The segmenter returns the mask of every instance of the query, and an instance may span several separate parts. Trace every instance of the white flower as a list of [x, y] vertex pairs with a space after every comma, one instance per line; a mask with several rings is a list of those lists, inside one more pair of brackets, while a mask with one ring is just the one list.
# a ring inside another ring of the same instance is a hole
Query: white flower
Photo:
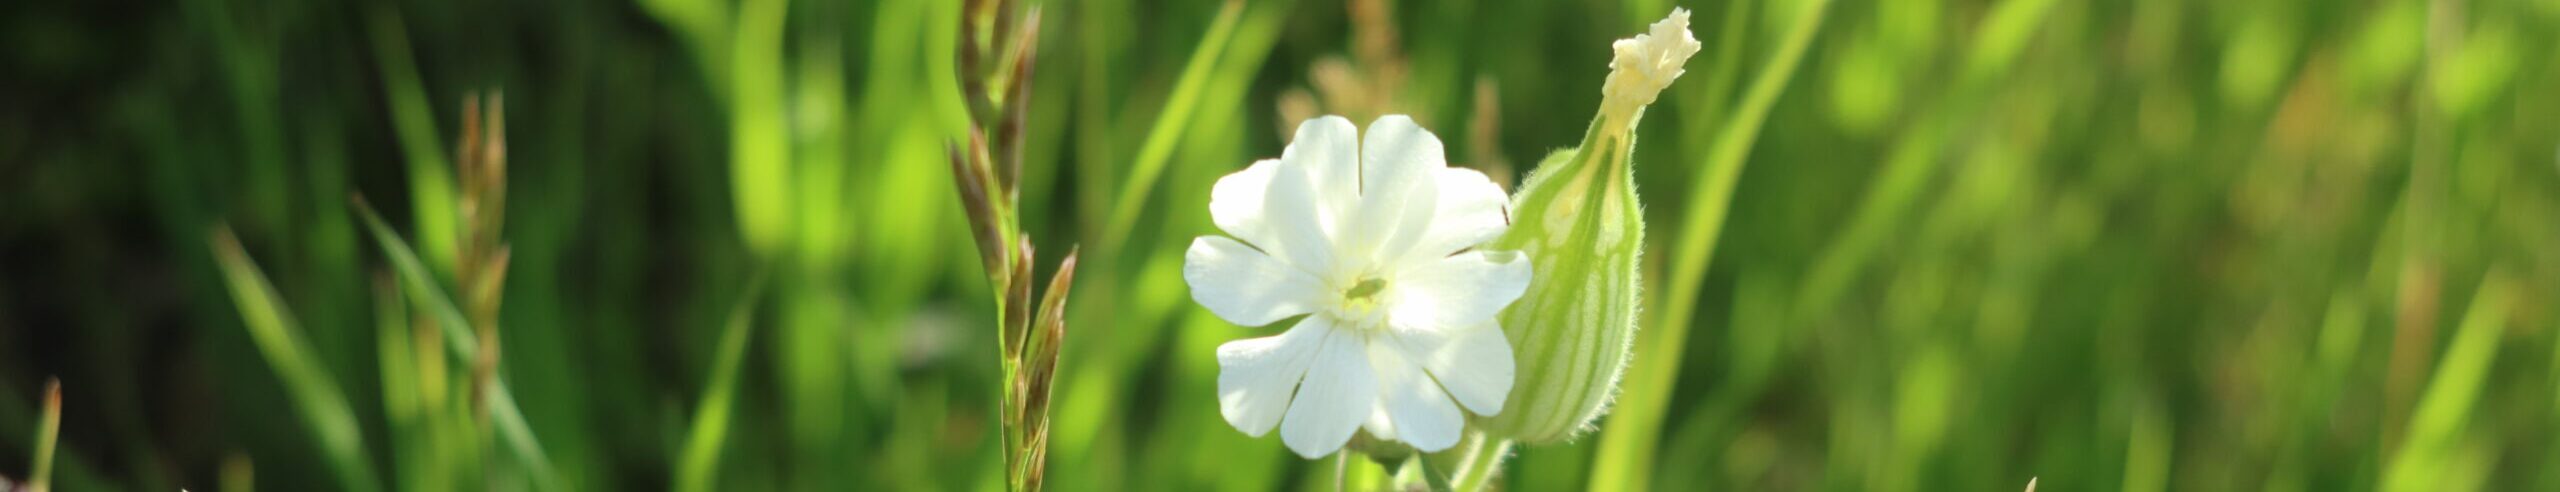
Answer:
[[1650, 104], [1662, 89], [1684, 73], [1683, 64], [1702, 48], [1688, 29], [1690, 12], [1676, 7], [1666, 18], [1651, 25], [1649, 33], [1616, 41], [1612, 46], [1615, 53], [1610, 65], [1612, 71], [1604, 81], [1604, 110], [1625, 111]]
[[1209, 204], [1215, 224], [1232, 236], [1197, 237], [1187, 252], [1184, 276], [1196, 301], [1224, 320], [1255, 327], [1306, 315], [1281, 335], [1228, 342], [1218, 349], [1221, 413], [1238, 430], [1258, 438], [1277, 426], [1287, 447], [1310, 459], [1334, 453], [1361, 428], [1380, 440], [1401, 441], [1430, 452], [1456, 444], [1466, 422], [1459, 406], [1478, 415], [1498, 415], [1513, 382], [1513, 352], [1494, 316], [1527, 288], [1531, 269], [1518, 253], [1473, 250], [1507, 230], [1506, 197], [1483, 173], [1446, 166], [1441, 141], [1400, 114], [1373, 121], [1363, 142], [1348, 119], [1327, 116], [1305, 121], [1280, 159], [1265, 159], [1217, 181]]

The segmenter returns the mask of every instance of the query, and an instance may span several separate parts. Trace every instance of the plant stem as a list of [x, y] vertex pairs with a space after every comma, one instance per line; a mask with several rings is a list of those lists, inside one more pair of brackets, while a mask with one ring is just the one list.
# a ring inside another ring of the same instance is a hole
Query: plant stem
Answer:
[[1506, 438], [1488, 446], [1484, 446], [1485, 440], [1479, 439], [1467, 458], [1457, 470], [1454, 484], [1458, 490], [1475, 491], [1484, 490], [1498, 474], [1502, 464], [1516, 442]]
[[1434, 492], [1453, 492], [1453, 488], [1450, 479], [1429, 460], [1418, 457], [1414, 461], [1419, 463], [1423, 477], [1430, 490]]
[[1348, 464], [1350, 461], [1350, 453], [1346, 452], [1339, 452], [1336, 459], [1334, 492], [1345, 492], [1347, 489], [1346, 485], [1349, 471]]
[[1824, 20], [1830, 0], [1813, 0], [1796, 20], [1764, 70], [1753, 81], [1742, 102], [1711, 146], [1706, 166], [1694, 186], [1701, 193], [1687, 206], [1668, 277], [1668, 295], [1657, 297], [1662, 315], [1647, 333], [1654, 339], [1637, 343], [1641, 350], [1624, 382], [1615, 415], [1602, 437], [1589, 488], [1593, 490], [1641, 490], [1649, 488], [1654, 450], [1674, 382], [1703, 277], [1717, 245], [1736, 181], [1766, 116], [1784, 90]]

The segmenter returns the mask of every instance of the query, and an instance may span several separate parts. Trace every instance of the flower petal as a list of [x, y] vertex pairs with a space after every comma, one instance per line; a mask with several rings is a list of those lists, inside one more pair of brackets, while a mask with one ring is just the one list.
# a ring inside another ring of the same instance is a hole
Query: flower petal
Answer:
[[1393, 441], [1398, 440], [1390, 415], [1384, 405], [1380, 405], [1373, 409], [1368, 419], [1363, 423], [1362, 428], [1373, 439], [1385, 441]]
[[1326, 200], [1331, 199], [1302, 166], [1286, 158], [1272, 176], [1272, 182], [1265, 195], [1261, 211], [1271, 236], [1267, 250], [1296, 268], [1324, 278], [1339, 273], [1331, 231], [1337, 208]]
[[1491, 319], [1524, 292], [1530, 280], [1530, 266], [1524, 255], [1511, 251], [1472, 251], [1465, 253], [1411, 264], [1389, 281], [1388, 323], [1408, 329], [1447, 330], [1473, 326]]
[[1497, 323], [1488, 322], [1454, 330], [1397, 330], [1393, 332], [1397, 349], [1431, 376], [1452, 398], [1476, 415], [1491, 416], [1500, 414], [1515, 380], [1515, 362], [1512, 347]]
[[1264, 209], [1274, 174], [1280, 166], [1279, 159], [1263, 159], [1246, 168], [1226, 175], [1217, 180], [1211, 191], [1210, 209], [1214, 223], [1222, 230], [1247, 244], [1267, 251], [1276, 246], [1275, 233], [1265, 218]]
[[1301, 456], [1312, 459], [1331, 454], [1345, 444], [1371, 414], [1376, 404], [1378, 384], [1365, 352], [1362, 337], [1337, 335], [1326, 338], [1287, 412], [1280, 428], [1284, 443]]
[[1428, 179], [1428, 173], [1433, 170], [1446, 168], [1444, 148], [1441, 141], [1432, 133], [1414, 123], [1407, 115], [1385, 115], [1372, 122], [1362, 137], [1361, 150], [1362, 193], [1366, 195], [1375, 190], [1396, 188], [1395, 184], [1418, 179]]
[[[1358, 190], [1360, 175], [1358, 128], [1349, 120], [1339, 116], [1328, 115], [1301, 122], [1291, 142], [1282, 150], [1283, 169], [1305, 175], [1315, 190]], [[1307, 196], [1319, 200], [1283, 204], [1293, 206], [1320, 206], [1328, 220], [1344, 215], [1356, 203], [1357, 193], [1336, 192]]]
[[1422, 258], [1444, 257], [1489, 241], [1503, 234], [1509, 226], [1508, 198], [1500, 187], [1478, 170], [1460, 168], [1437, 169], [1434, 174], [1437, 202], [1428, 228], [1408, 251], [1405, 261], [1418, 261]]
[[[1437, 202], [1434, 172], [1447, 168], [1442, 143], [1431, 133], [1415, 124], [1405, 115], [1387, 115], [1376, 120], [1367, 129], [1362, 141], [1360, 204], [1338, 235], [1344, 251], [1368, 262], [1397, 261], [1428, 230]], [[1353, 266], [1358, 269], [1373, 263]]]
[[1232, 341], [1219, 346], [1217, 354], [1220, 367], [1218, 386], [1221, 413], [1231, 425], [1249, 436], [1260, 437], [1277, 425], [1288, 408], [1294, 392], [1327, 337], [1333, 334], [1330, 322], [1321, 317], [1308, 317], [1281, 335]]
[[1457, 442], [1464, 425], [1464, 416], [1450, 400], [1446, 392], [1400, 350], [1383, 344], [1371, 344], [1367, 351], [1381, 391], [1379, 402], [1389, 417], [1394, 436], [1388, 439], [1403, 441], [1422, 451], [1435, 452], [1449, 448]]
[[1240, 325], [1253, 326], [1266, 325], [1284, 318], [1313, 311], [1325, 299], [1326, 291], [1322, 282], [1308, 273], [1229, 238], [1217, 236], [1204, 236], [1195, 239], [1186, 253], [1183, 278], [1191, 287], [1192, 298], [1221, 318]]

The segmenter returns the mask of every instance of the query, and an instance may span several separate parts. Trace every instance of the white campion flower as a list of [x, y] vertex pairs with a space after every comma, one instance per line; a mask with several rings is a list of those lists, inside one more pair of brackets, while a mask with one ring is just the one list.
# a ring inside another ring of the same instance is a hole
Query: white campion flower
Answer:
[[1648, 33], [1613, 42], [1614, 55], [1610, 64], [1611, 72], [1604, 81], [1604, 109], [1621, 113], [1652, 103], [1661, 91], [1684, 73], [1684, 63], [1700, 50], [1701, 45], [1688, 30], [1690, 11], [1676, 7], [1666, 18], [1651, 25]]
[[1210, 208], [1215, 224], [1230, 235], [1197, 237], [1187, 251], [1184, 276], [1196, 301], [1226, 321], [1257, 327], [1305, 315], [1281, 335], [1228, 342], [1218, 348], [1220, 412], [1233, 427], [1256, 438], [1279, 426], [1284, 444], [1307, 459], [1332, 454], [1363, 428], [1375, 439], [1403, 442], [1427, 452], [1447, 449], [1458, 441], [1467, 420], [1460, 408], [1481, 416], [1500, 413], [1513, 381], [1513, 351], [1494, 317], [1525, 291], [1531, 268], [1517, 253], [1473, 249], [1507, 230], [1506, 195], [1481, 172], [1446, 166], [1441, 141], [1403, 115], [1389, 115], [1372, 122], [1363, 140], [1350, 120], [1331, 115], [1303, 122], [1280, 159], [1266, 159], [1220, 179], [1213, 187]]

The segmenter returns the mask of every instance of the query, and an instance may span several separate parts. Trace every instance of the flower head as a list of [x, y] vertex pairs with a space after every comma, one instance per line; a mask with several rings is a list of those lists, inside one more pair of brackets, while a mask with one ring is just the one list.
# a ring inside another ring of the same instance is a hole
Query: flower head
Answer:
[[1627, 111], [1652, 103], [1661, 91], [1684, 73], [1684, 63], [1702, 48], [1689, 30], [1689, 10], [1676, 8], [1666, 18], [1651, 25], [1648, 33], [1616, 41], [1612, 46], [1614, 53], [1610, 66], [1612, 70], [1604, 82], [1604, 111]]
[[1232, 426], [1256, 437], [1278, 428], [1287, 447], [1308, 459], [1331, 454], [1363, 428], [1376, 439], [1402, 442], [1429, 452], [1455, 445], [1467, 421], [1460, 408], [1478, 415], [1498, 415], [1512, 385], [1513, 362], [1510, 345], [1494, 317], [1526, 289], [1531, 269], [1516, 253], [1474, 249], [1507, 230], [1506, 196], [1479, 171], [1446, 167], [1441, 141], [1403, 115], [1389, 115], [1372, 122], [1364, 138], [1348, 119], [1330, 115], [1303, 122], [1281, 158], [1263, 160], [1217, 181], [1209, 204], [1215, 224], [1233, 237], [1206, 236], [1195, 239], [1186, 254], [1184, 276], [1196, 301], [1228, 322], [1257, 327], [1300, 316], [1282, 335], [1229, 342], [1218, 349], [1220, 411]]

